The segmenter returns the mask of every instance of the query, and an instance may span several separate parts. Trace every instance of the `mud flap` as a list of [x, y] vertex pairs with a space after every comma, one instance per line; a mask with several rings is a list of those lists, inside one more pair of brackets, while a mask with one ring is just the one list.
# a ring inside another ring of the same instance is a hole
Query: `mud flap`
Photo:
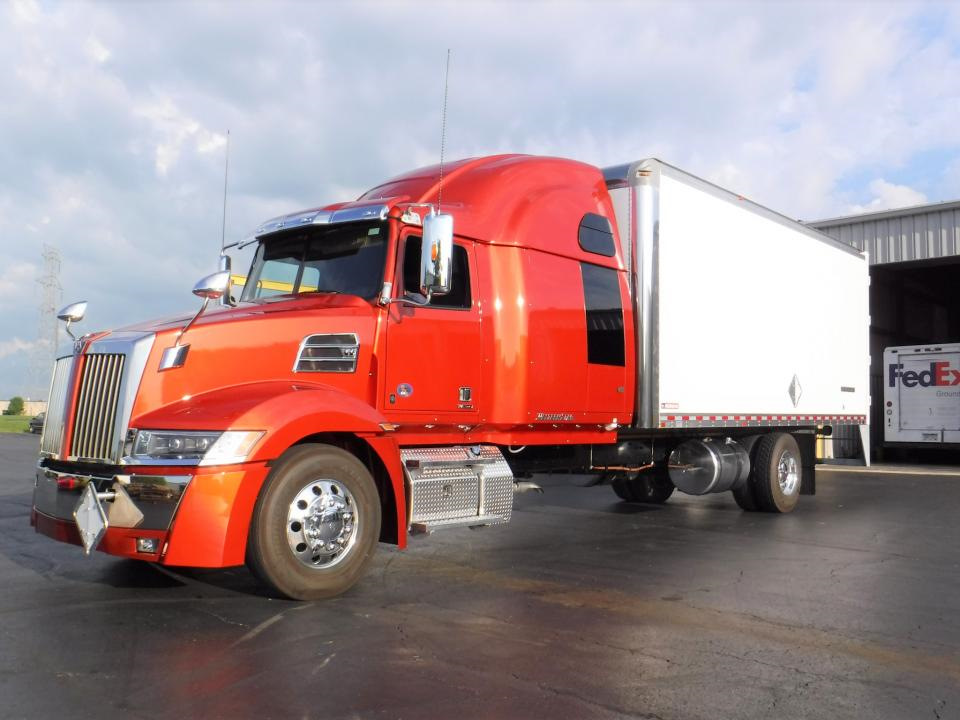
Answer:
[[806, 433], [799, 432], [792, 435], [798, 445], [801, 456], [802, 478], [800, 493], [802, 495], [814, 495], [816, 491], [815, 469], [816, 463], [816, 434], [812, 432]]

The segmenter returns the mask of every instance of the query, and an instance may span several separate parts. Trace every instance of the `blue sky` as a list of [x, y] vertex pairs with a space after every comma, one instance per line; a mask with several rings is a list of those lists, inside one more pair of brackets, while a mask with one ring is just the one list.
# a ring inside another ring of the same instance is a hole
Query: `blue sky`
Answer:
[[486, 2], [212, 2], [61, 3], [14, 0], [0, 4], [0, 289], [0, 395], [43, 396], [47, 364], [36, 344], [42, 245], [56, 246], [62, 257], [63, 301], [90, 300], [86, 331], [193, 309], [192, 281], [215, 268], [220, 229], [225, 132], [232, 131], [227, 236], [236, 239], [268, 216], [353, 197], [390, 176], [437, 160], [445, 51], [453, 48], [447, 146], [449, 158], [508, 151], [567, 156], [603, 166], [654, 155], [797, 218], [806, 220], [960, 197], [960, 4], [895, 2]]

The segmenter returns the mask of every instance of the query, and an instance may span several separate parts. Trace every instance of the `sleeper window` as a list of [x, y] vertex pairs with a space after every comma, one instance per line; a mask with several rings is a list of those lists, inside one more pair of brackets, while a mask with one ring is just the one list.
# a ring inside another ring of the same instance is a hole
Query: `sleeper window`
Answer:
[[621, 301], [618, 271], [611, 268], [602, 267], [586, 263], [581, 263], [585, 303], [587, 338], [588, 362], [597, 364], [619, 366], [625, 366], [625, 348], [623, 311]]

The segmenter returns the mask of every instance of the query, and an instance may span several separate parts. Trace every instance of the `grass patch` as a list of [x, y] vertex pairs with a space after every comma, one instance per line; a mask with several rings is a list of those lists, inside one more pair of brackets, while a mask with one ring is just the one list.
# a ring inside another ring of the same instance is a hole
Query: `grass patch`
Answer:
[[23, 432], [27, 431], [30, 419], [30, 416], [6, 416], [0, 415], [0, 432]]

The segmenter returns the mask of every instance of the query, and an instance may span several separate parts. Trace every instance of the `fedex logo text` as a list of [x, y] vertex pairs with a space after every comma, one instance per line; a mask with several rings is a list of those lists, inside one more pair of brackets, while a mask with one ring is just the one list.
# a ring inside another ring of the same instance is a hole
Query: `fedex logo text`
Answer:
[[890, 387], [895, 387], [898, 376], [903, 386], [910, 388], [918, 386], [922, 387], [941, 386], [953, 386], [960, 385], [960, 370], [952, 369], [947, 361], [931, 362], [929, 370], [917, 371], [912, 370], [902, 371], [903, 364], [892, 363], [888, 367], [888, 381]]

